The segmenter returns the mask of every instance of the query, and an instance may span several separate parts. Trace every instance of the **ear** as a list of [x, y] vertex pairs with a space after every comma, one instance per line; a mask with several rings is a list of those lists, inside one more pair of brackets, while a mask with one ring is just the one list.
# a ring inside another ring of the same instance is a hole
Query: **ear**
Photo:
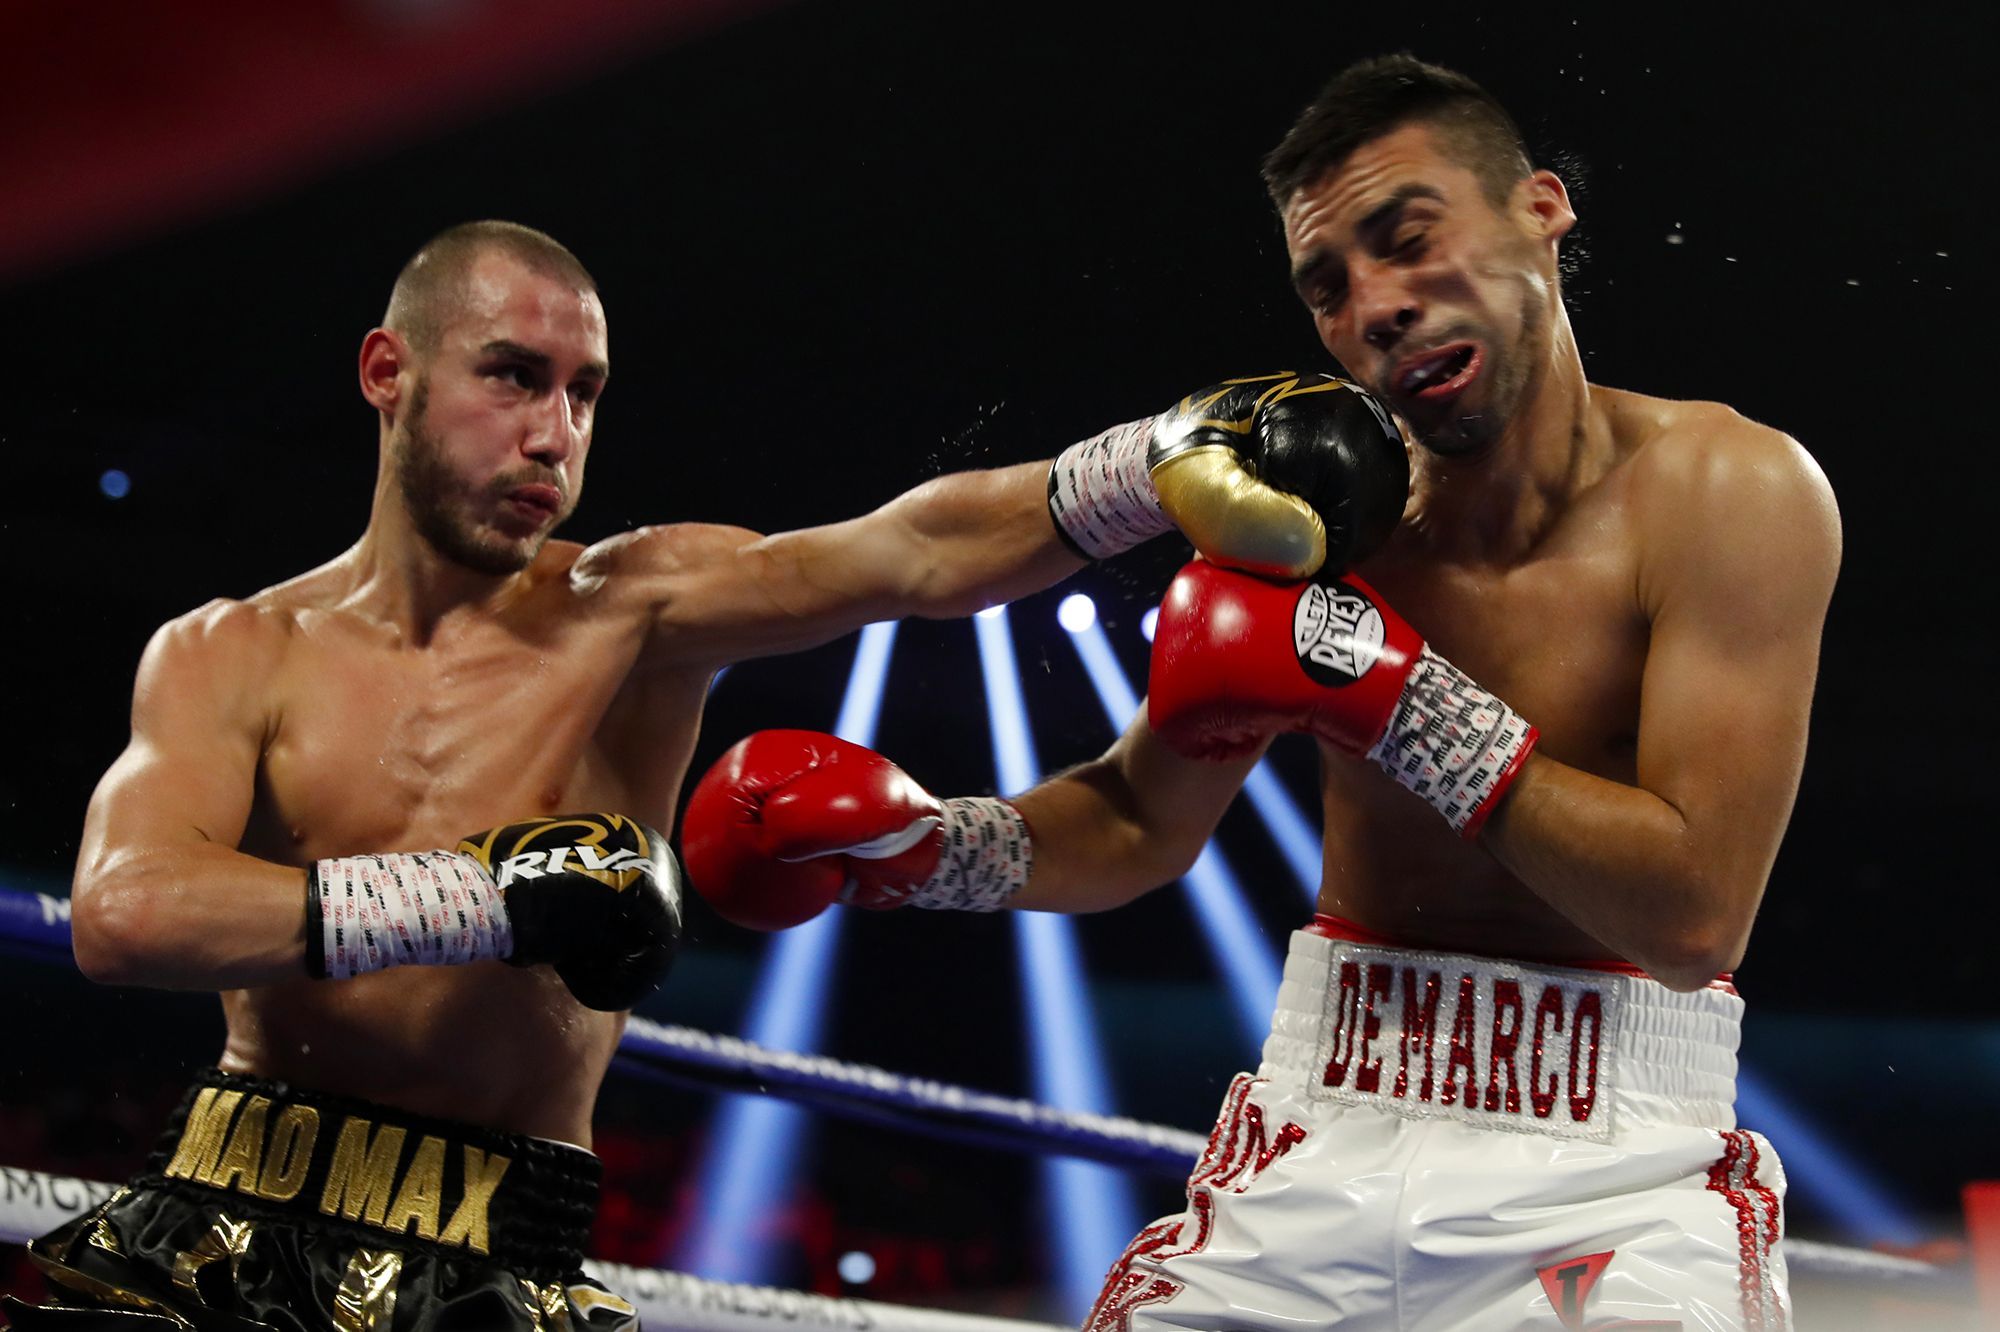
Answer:
[[392, 419], [405, 393], [404, 372], [415, 370], [415, 361], [407, 342], [399, 333], [378, 326], [367, 334], [360, 349], [358, 370], [360, 388], [365, 401]]
[[1550, 170], [1539, 168], [1515, 186], [1513, 200], [1516, 216], [1530, 235], [1554, 245], [1575, 226], [1576, 219], [1566, 188], [1560, 179]]

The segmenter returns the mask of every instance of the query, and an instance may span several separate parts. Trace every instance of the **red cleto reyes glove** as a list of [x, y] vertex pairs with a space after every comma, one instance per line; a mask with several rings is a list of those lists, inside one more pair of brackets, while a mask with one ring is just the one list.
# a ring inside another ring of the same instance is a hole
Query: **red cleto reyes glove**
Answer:
[[1156, 626], [1149, 689], [1149, 723], [1167, 744], [1189, 757], [1222, 759], [1254, 749], [1266, 736], [1283, 731], [1307, 731], [1339, 749], [1370, 760], [1439, 811], [1463, 837], [1474, 837], [1513, 780], [1539, 736], [1536, 729], [1426, 646], [1424, 638], [1357, 576], [1277, 585], [1197, 560], [1184, 567], [1167, 590]]
[[733, 747], [705, 774], [694, 791], [681, 829], [688, 878], [721, 916], [737, 924], [760, 930], [781, 930], [811, 919], [835, 901], [872, 909], [911, 905], [944, 909], [995, 910], [1027, 878], [1028, 836], [1018, 813], [1001, 801], [979, 798], [939, 801], [881, 754], [831, 735], [797, 729], [756, 732]]

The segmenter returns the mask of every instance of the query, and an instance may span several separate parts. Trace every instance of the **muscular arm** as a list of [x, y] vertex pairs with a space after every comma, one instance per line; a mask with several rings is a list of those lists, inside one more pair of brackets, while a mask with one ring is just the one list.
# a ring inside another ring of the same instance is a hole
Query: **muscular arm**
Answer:
[[1172, 752], [1151, 732], [1143, 705], [1138, 716], [1105, 754], [1042, 783], [1014, 801], [1030, 827], [1034, 849], [1029, 882], [1008, 902], [1012, 908], [1072, 913], [1101, 911], [1122, 905], [1184, 874], [1192, 865], [1263, 750], [1225, 762], [1191, 761]]
[[1794, 801], [1801, 772], [1823, 620], [1837, 569], [1841, 535], [1832, 495], [1816, 465], [1790, 439], [1743, 423], [1736, 431], [1671, 461], [1646, 500], [1639, 590], [1653, 629], [1642, 686], [1636, 787], [1610, 781], [1533, 754], [1483, 834], [1483, 845], [1522, 882], [1599, 940], [1668, 985], [1689, 989], [1738, 964]]
[[305, 910], [303, 871], [255, 859], [236, 850], [251, 809], [258, 763], [268, 728], [268, 684], [282, 646], [282, 629], [266, 621], [264, 613], [239, 603], [217, 603], [161, 628], [144, 654], [135, 690], [130, 744], [102, 778], [90, 803], [72, 891], [73, 946], [80, 969], [99, 982], [181, 989], [223, 990], [301, 976]]
[[658, 610], [657, 652], [674, 659], [715, 664], [800, 649], [830, 640], [870, 622], [910, 616], [954, 618], [1047, 587], [1083, 565], [1060, 541], [1047, 510], [1048, 462], [1037, 462], [1000, 469], [959, 473], [926, 482], [860, 519], [765, 537], [742, 529], [692, 525], [650, 529], [596, 548], [584, 559], [631, 572], [652, 589]]

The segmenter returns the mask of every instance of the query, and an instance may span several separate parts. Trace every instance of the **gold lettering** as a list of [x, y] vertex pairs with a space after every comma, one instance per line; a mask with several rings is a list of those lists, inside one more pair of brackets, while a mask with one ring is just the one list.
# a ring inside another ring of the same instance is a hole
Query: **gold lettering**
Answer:
[[438, 1218], [443, 1192], [442, 1172], [445, 1142], [437, 1137], [426, 1135], [422, 1139], [404, 1174], [403, 1183], [387, 1215], [385, 1223], [388, 1229], [406, 1234], [414, 1221], [419, 1237], [434, 1241], [438, 1234]]
[[465, 1167], [464, 1196], [439, 1239], [442, 1244], [462, 1243], [478, 1254], [489, 1254], [488, 1218], [487, 1214], [491, 1199], [511, 1162], [510, 1158], [496, 1153], [489, 1157], [474, 1147], [467, 1145], [463, 1147]]
[[270, 1105], [269, 1097], [253, 1096], [245, 1104], [222, 1158], [210, 1173], [209, 1182], [216, 1188], [227, 1188], [235, 1185], [239, 1191], [248, 1192], [253, 1188], [262, 1165], [266, 1113]]
[[204, 1182], [221, 1155], [230, 1121], [243, 1093], [239, 1091], [219, 1091], [204, 1087], [191, 1108], [176, 1152], [165, 1173], [169, 1176]]
[[299, 1193], [307, 1176], [319, 1125], [319, 1113], [316, 1108], [303, 1105], [291, 1105], [282, 1110], [273, 1127], [265, 1158], [263, 1172], [254, 1189], [255, 1195], [268, 1201], [279, 1202], [289, 1201]]
[[342, 1125], [319, 1206], [321, 1213], [331, 1216], [337, 1212], [349, 1219], [381, 1226], [395, 1183], [396, 1166], [407, 1131], [398, 1126], [382, 1126], [370, 1141], [371, 1121], [358, 1116], [348, 1116]]

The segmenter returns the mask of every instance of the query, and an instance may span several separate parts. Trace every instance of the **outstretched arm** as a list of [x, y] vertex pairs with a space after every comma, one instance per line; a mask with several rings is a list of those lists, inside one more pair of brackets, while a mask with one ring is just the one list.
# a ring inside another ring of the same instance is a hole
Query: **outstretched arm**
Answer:
[[923, 484], [860, 519], [767, 537], [739, 529], [711, 527], [656, 528], [606, 542], [580, 561], [578, 575], [629, 571], [658, 609], [652, 660], [698, 666], [811, 647], [872, 621], [910, 616], [957, 617], [1047, 586], [1080, 567], [1180, 525], [1204, 554], [1224, 564], [1266, 572], [1307, 573], [1331, 556], [1342, 564], [1380, 543], [1401, 516], [1407, 487], [1405, 448], [1388, 415], [1358, 388], [1333, 376], [1282, 373], [1227, 381], [1187, 397], [1163, 415], [1116, 426], [1068, 448], [1052, 462], [951, 475]]
[[912, 616], [953, 618], [1042, 589], [1082, 567], [1084, 561], [1063, 544], [1048, 513], [1048, 462], [960, 473], [928, 481], [861, 518], [766, 537], [743, 529], [695, 525], [648, 529], [594, 549], [587, 557], [630, 566], [655, 590], [659, 652], [717, 663], [796, 650], [834, 639], [866, 623]]
[[1262, 747], [1227, 765], [1178, 758], [1152, 735], [1142, 714], [1104, 756], [1057, 776], [1010, 802], [982, 796], [938, 800], [888, 759], [862, 746], [813, 731], [759, 731], [731, 748], [697, 783], [682, 825], [683, 846], [691, 881], [724, 918], [755, 929], [782, 929], [812, 918], [836, 900], [875, 909], [905, 905], [948, 910], [987, 911], [1008, 908], [1076, 913], [1110, 909], [1180, 876], [1194, 861]]

